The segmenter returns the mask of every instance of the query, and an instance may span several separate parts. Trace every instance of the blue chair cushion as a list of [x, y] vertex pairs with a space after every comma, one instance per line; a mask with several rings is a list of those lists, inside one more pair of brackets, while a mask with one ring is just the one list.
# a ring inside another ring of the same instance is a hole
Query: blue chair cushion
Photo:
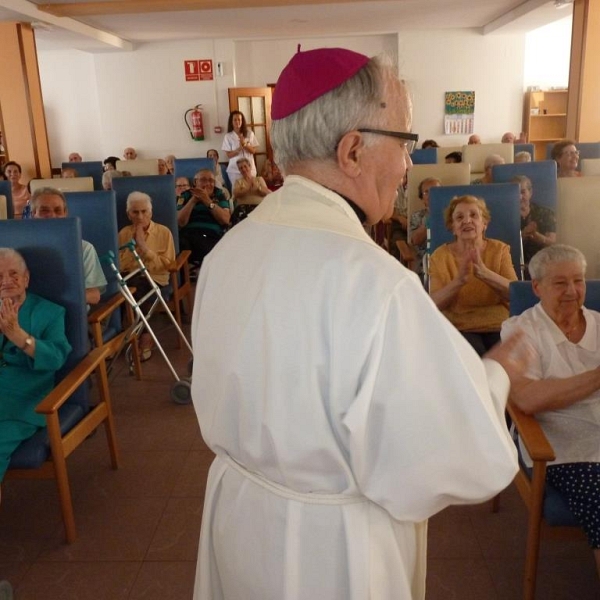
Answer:
[[[47, 460], [50, 455], [50, 444], [47, 429], [42, 428], [30, 438], [21, 444], [13, 454], [9, 465], [9, 469], [34, 469], [38, 468]], [[61, 431], [63, 435], [69, 431], [84, 417], [86, 412], [80, 404], [66, 403], [59, 411], [59, 415]]]

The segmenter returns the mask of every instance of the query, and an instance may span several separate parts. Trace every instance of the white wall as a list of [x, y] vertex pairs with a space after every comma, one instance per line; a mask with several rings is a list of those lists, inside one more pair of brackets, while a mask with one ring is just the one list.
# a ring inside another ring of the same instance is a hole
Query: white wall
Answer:
[[62, 162], [68, 160], [69, 153], [78, 152], [87, 160], [96, 160], [100, 158], [99, 143], [102, 137], [99, 117], [98, 94], [93, 55], [78, 51], [38, 52], [38, 60], [47, 127], [50, 146], [52, 165], [59, 168]]
[[[385, 35], [371, 35], [321, 39], [317, 38], [260, 41], [202, 40], [144, 44], [134, 51], [90, 55], [77, 52], [40, 52], [40, 70], [48, 121], [53, 165], [57, 166], [72, 151], [80, 151], [86, 160], [99, 160], [111, 155], [121, 156], [124, 146], [135, 146], [142, 157], [150, 158], [172, 153], [179, 157], [204, 156], [208, 147], [220, 148], [223, 134], [213, 134], [213, 127], [218, 124], [225, 128], [228, 114], [227, 87], [260, 86], [276, 81], [280, 71], [296, 50], [298, 42], [305, 50], [322, 46], [341, 46], [371, 55], [387, 52], [399, 65], [400, 76], [406, 78], [414, 98], [414, 129], [422, 138], [433, 137], [444, 145], [461, 144], [465, 136], [443, 136], [444, 91], [476, 90], [476, 129], [484, 141], [497, 141], [505, 130], [520, 131], [522, 108], [524, 35], [484, 36], [469, 30], [439, 30]], [[185, 59], [210, 59], [225, 64], [224, 76], [205, 82], [185, 82], [183, 64]], [[192, 141], [183, 120], [184, 111], [200, 103], [204, 106], [207, 137], [202, 143]]]
[[235, 42], [236, 77], [236, 83], [237, 87], [256, 86], [263, 86], [276, 82], [281, 71], [297, 51], [297, 45], [301, 44], [301, 50], [306, 51], [322, 47], [343, 47], [370, 56], [386, 53], [397, 63], [397, 34], [381, 35], [352, 36], [339, 38], [313, 38], [278, 40], [248, 41]]
[[442, 146], [454, 146], [466, 143], [468, 135], [445, 135], [443, 126], [445, 91], [475, 91], [475, 133], [479, 134], [484, 143], [499, 142], [503, 133], [507, 131], [520, 132], [522, 125], [524, 42], [524, 35], [492, 35], [484, 36], [473, 30], [438, 30], [426, 32], [400, 32], [399, 37], [399, 73], [407, 82], [413, 98], [413, 131], [419, 134], [421, 140], [433, 138]]
[[524, 72], [524, 87], [537, 86], [543, 89], [554, 87], [568, 87], [570, 62], [570, 55], [572, 31], [572, 14], [562, 19], [535, 30], [526, 35], [526, 48]]

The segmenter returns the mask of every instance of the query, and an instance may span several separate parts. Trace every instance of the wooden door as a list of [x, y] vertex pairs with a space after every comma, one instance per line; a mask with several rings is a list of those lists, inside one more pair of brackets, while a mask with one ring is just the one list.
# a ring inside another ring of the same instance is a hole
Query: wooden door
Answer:
[[253, 130], [259, 145], [255, 157], [257, 172], [261, 173], [264, 162], [266, 158], [272, 158], [272, 149], [270, 143], [271, 107], [272, 89], [269, 87], [253, 87], [249, 88], [229, 88], [229, 103], [230, 111], [239, 110], [244, 116], [249, 127]]

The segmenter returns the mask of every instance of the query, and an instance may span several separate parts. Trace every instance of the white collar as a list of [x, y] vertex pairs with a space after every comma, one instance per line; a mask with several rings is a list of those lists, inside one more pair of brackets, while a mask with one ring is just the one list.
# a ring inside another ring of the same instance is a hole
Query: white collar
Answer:
[[586, 329], [584, 335], [578, 343], [570, 342], [562, 331], [545, 311], [540, 301], [534, 308], [539, 318], [545, 320], [548, 325], [548, 329], [552, 337], [553, 342], [557, 345], [564, 343], [572, 343], [588, 351], [593, 352], [597, 350], [597, 331], [594, 320], [591, 316], [588, 309], [583, 305], [582, 311], [586, 324]]
[[311, 180], [298, 175], [290, 175], [285, 178], [284, 186], [266, 197], [259, 206], [248, 218], [257, 221], [286, 226], [334, 232], [374, 243], [365, 231], [356, 214], [349, 204], [338, 194]]

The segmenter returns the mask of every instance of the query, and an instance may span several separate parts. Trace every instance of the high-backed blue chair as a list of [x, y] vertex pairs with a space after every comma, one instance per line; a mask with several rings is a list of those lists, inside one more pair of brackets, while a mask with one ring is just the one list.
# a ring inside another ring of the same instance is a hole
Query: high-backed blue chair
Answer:
[[0, 195], [5, 196], [6, 200], [7, 218], [9, 219], [13, 219], [13, 210], [14, 212], [12, 201], [12, 196], [11, 185], [9, 181], [0, 180]]
[[[57, 374], [55, 389], [37, 405], [36, 411], [46, 417], [46, 427], [21, 444], [12, 456], [5, 478], [56, 478], [67, 541], [72, 543], [77, 537], [66, 463], [67, 457], [101, 424], [105, 425], [112, 468], [118, 468], [118, 456], [105, 361], [108, 350], [99, 348], [90, 351], [88, 334], [81, 246], [81, 227], [78, 219], [67, 218], [50, 220], [0, 221], [0, 239], [3, 246], [15, 248], [24, 255], [31, 276], [29, 290], [66, 308], [66, 334], [72, 349], [65, 365]], [[97, 373], [98, 401], [92, 408], [89, 401], [89, 387], [86, 381], [93, 372]]]
[[438, 247], [453, 240], [452, 234], [446, 227], [444, 219], [444, 211], [454, 196], [471, 195], [483, 198], [491, 215], [491, 219], [486, 232], [487, 237], [497, 239], [509, 244], [514, 268], [518, 276], [522, 273], [522, 260], [520, 226], [520, 199], [519, 184], [495, 184], [430, 187], [429, 211], [430, 247], [431, 254]]
[[533, 195], [531, 201], [542, 206], [549, 208], [556, 212], [557, 206], [557, 171], [556, 162], [551, 160], [526, 163], [518, 163], [497, 165], [492, 168], [492, 176], [495, 183], [504, 183], [509, 182], [514, 177], [518, 175], [523, 175], [528, 177], [532, 183]]
[[[520, 467], [515, 479], [515, 483], [528, 509], [528, 524], [524, 582], [524, 600], [533, 600], [535, 595], [537, 568], [539, 556], [540, 535], [543, 529], [549, 526], [556, 528], [578, 528], [574, 533], [580, 537], [582, 533], [563, 496], [552, 486], [545, 481], [547, 463], [555, 459], [555, 454], [542, 429], [535, 417], [524, 413], [510, 402], [507, 409], [521, 440], [532, 460], [533, 465], [530, 469], [520, 459]], [[528, 281], [511, 282], [509, 289], [510, 297], [510, 315], [514, 316], [533, 306], [539, 301], [533, 292], [532, 283]], [[589, 280], [587, 284], [585, 305], [591, 309], [600, 310], [600, 280]]]
[[534, 144], [528, 143], [515, 143], [514, 146], [514, 156], [519, 152], [526, 151], [531, 155], [531, 160], [534, 161], [535, 159], [535, 148]]
[[194, 175], [201, 169], [208, 169], [214, 172], [214, 161], [210, 158], [199, 158], [191, 158], [175, 159], [174, 164], [175, 170], [174, 177], [186, 177], [193, 183]]
[[220, 168], [223, 181], [224, 184], [228, 191], [229, 191], [230, 195], [232, 194], [232, 187], [230, 179], [227, 170], [228, 163], [219, 163]]
[[[140, 191], [148, 194], [152, 198], [153, 220], [169, 228], [173, 236], [176, 254], [176, 259], [169, 269], [170, 279], [172, 308], [178, 325], [182, 326], [181, 304], [185, 301], [187, 312], [191, 315], [192, 301], [192, 289], [189, 270], [189, 262], [190, 250], [179, 252], [179, 232], [177, 221], [176, 199], [173, 176], [140, 176], [117, 178], [113, 180], [113, 188], [116, 194], [117, 225], [119, 230], [129, 224], [126, 212], [126, 201], [129, 194], [134, 191]], [[181, 340], [178, 336], [179, 344], [181, 344]]]
[[71, 168], [77, 172], [78, 177], [92, 177], [95, 190], [102, 190], [102, 178], [104, 170], [102, 161], [85, 161], [81, 162], [62, 162], [62, 169]]
[[[88, 315], [88, 322], [94, 342], [97, 347], [109, 346], [111, 351], [109, 355], [116, 358], [125, 344], [132, 341], [134, 371], [137, 378], [141, 380], [141, 363], [136, 339], [130, 337], [132, 332], [131, 327], [134, 321], [133, 309], [119, 290], [119, 285], [107, 260], [102, 260], [101, 264], [107, 281], [106, 289], [103, 293], [99, 305], [92, 308]], [[95, 191], [93, 192], [70, 192], [65, 194], [67, 201], [69, 215], [81, 219], [82, 237], [93, 245], [98, 255], [102, 257], [112, 251], [118, 268], [119, 252], [115, 191]], [[121, 306], [125, 306], [125, 319], [122, 318]]]
[[414, 150], [410, 156], [413, 164], [436, 164], [437, 160], [437, 148], [428, 148], [422, 149], [423, 148]]

